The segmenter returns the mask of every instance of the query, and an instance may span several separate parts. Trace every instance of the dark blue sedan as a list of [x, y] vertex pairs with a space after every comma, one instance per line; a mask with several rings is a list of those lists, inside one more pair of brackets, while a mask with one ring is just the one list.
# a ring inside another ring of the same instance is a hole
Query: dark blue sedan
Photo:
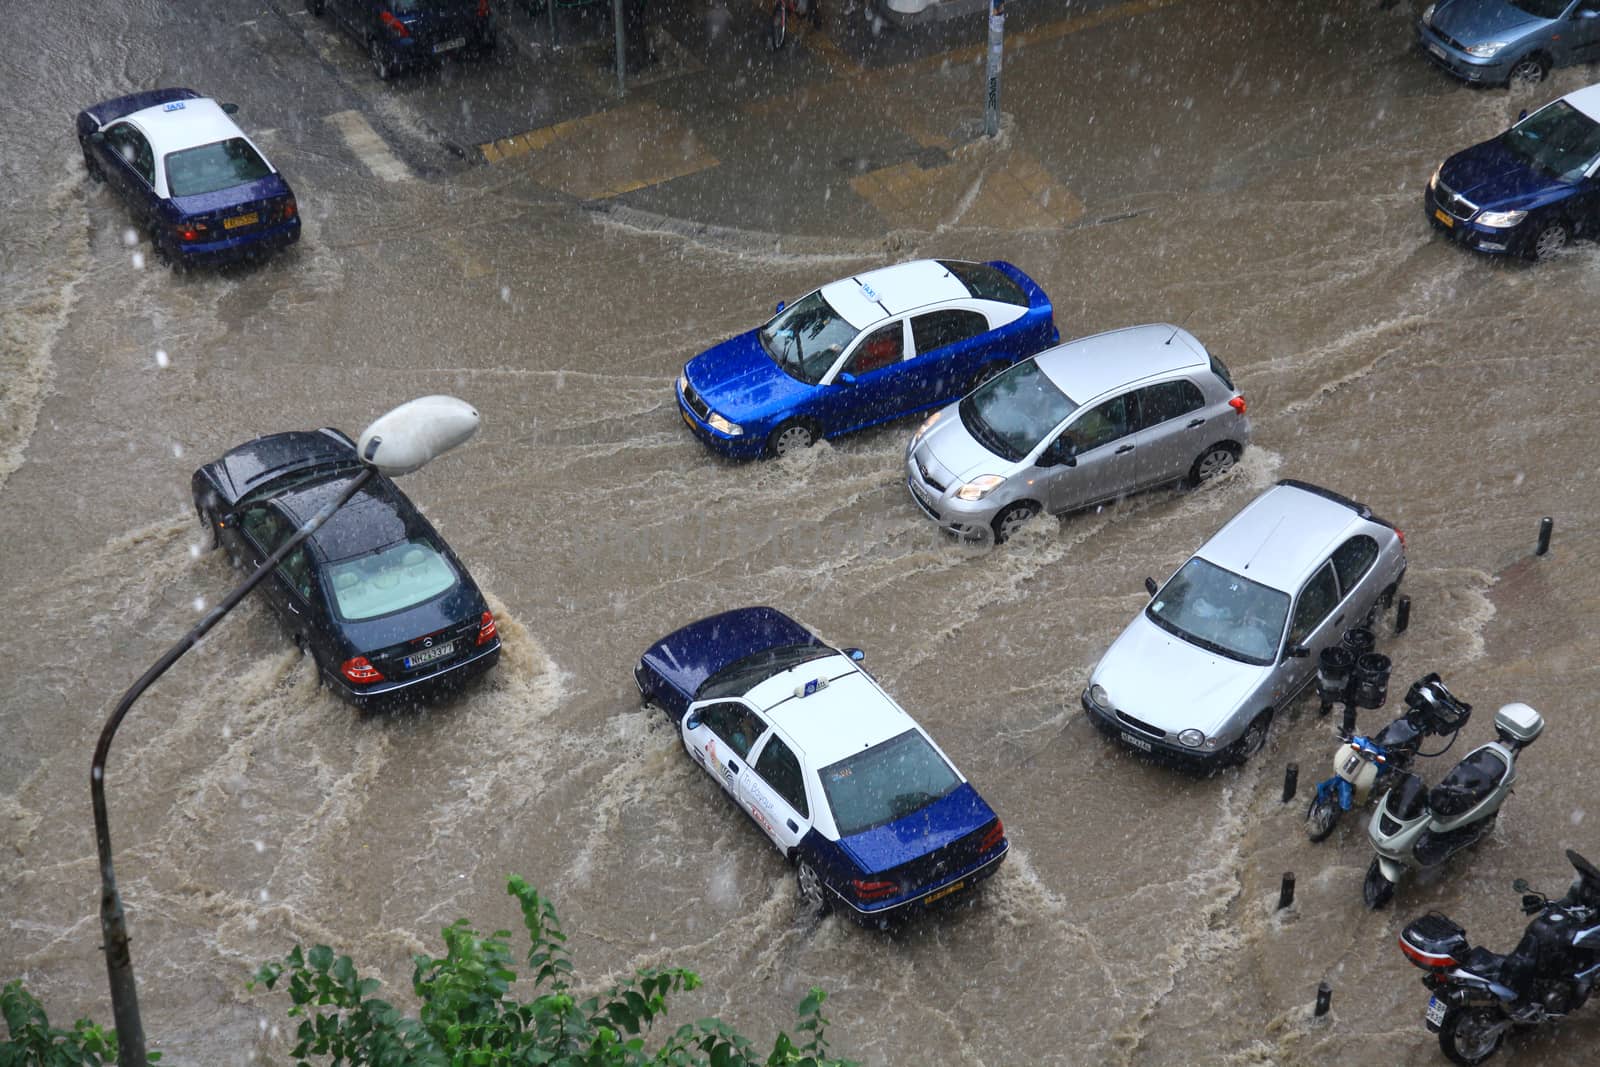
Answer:
[[128, 205], [136, 225], [150, 237], [156, 255], [175, 268], [261, 255], [299, 240], [301, 226], [296, 199], [288, 183], [230, 117], [236, 106], [218, 103], [184, 87], [139, 92], [99, 103], [77, 114], [76, 133], [90, 179], [108, 184]]
[[1559, 251], [1573, 238], [1593, 233], [1600, 225], [1600, 84], [1564, 96], [1522, 119], [1503, 134], [1450, 156], [1432, 175], [1423, 194], [1429, 222], [1459, 242], [1484, 253], [1544, 258]]
[[679, 411], [694, 434], [716, 451], [736, 457], [783, 454], [831, 437], [945, 404], [1013, 364], [1059, 341], [1049, 296], [1024, 273], [1009, 263], [922, 260], [895, 265], [833, 282], [786, 306], [763, 326], [727, 340], [690, 360], [676, 382]]

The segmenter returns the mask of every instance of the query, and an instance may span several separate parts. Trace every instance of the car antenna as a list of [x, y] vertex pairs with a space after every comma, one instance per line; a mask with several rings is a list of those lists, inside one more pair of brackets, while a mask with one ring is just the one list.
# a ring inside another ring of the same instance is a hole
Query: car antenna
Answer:
[[1172, 333], [1164, 343], [1164, 345], [1170, 345], [1171, 342], [1182, 327], [1194, 313], [1193, 308], [1185, 316], [1178, 326], [1175, 327]]

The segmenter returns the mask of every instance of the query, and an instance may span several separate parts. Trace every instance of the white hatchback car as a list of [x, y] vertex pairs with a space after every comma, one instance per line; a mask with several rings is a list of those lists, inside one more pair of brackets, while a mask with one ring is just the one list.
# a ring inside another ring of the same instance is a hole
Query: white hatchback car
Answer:
[[1340, 642], [1344, 629], [1367, 623], [1392, 600], [1406, 568], [1403, 533], [1360, 503], [1308, 483], [1285, 480], [1263, 493], [1230, 520], [1160, 587], [1146, 578], [1152, 600], [1113, 643], [1092, 672], [1080, 701], [1094, 723], [1129, 746], [1148, 754], [1201, 766], [1246, 759], [1262, 747], [1275, 711], [1289, 704], [1314, 678], [1320, 650]]

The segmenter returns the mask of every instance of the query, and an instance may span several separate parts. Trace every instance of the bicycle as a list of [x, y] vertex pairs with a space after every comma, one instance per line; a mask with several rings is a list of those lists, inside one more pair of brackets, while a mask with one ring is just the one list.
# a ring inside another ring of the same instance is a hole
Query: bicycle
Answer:
[[772, 17], [769, 35], [769, 49], [775, 52], [781, 50], [788, 36], [788, 24], [791, 17], [809, 16], [809, 21], [814, 29], [820, 29], [822, 23], [821, 8], [821, 0], [775, 0], [772, 10]]

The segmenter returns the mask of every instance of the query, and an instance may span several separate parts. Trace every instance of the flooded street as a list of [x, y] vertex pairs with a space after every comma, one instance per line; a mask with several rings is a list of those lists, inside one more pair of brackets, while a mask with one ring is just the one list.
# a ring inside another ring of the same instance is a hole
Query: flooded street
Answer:
[[[718, 1014], [762, 1045], [814, 984], [827, 990], [832, 1052], [874, 1065], [1445, 1063], [1421, 1019], [1428, 1000], [1394, 942], [1405, 921], [1433, 908], [1509, 952], [1526, 924], [1509, 884], [1559, 891], [1568, 847], [1600, 860], [1600, 251], [1591, 241], [1538, 266], [1490, 261], [1448, 244], [1423, 218], [1422, 188], [1446, 156], [1596, 78], [1596, 67], [1556, 69], [1530, 96], [1458, 86], [1412, 50], [1411, 5], [1216, 0], [1021, 6], [1003, 69], [1006, 125], [998, 144], [951, 135], [982, 115], [982, 31], [887, 35], [878, 54], [858, 11], [779, 57], [728, 41], [759, 15], [738, 4], [732, 22], [667, 9], [670, 76], [644, 82], [548, 149], [478, 153], [477, 145], [574, 120], [577, 96], [610, 89], [539, 80], [553, 58], [510, 43], [484, 70], [452, 65], [388, 86], [354, 45], [286, 0], [110, 4], [17, 0], [0, 76], [0, 982], [20, 977], [57, 1024], [110, 1022], [87, 770], [98, 731], [121, 693], [237, 581], [188, 497], [200, 465], [247, 438], [326, 425], [356, 433], [407, 398], [449, 392], [479, 407], [482, 433], [468, 446], [399, 481], [476, 577], [501, 621], [500, 667], [455, 702], [397, 715], [359, 716], [324, 689], [261, 601], [249, 599], [138, 702], [111, 751], [111, 825], [147, 1033], [167, 1064], [290, 1063], [285, 995], [246, 990], [259, 964], [297, 944], [325, 942], [409, 1004], [412, 957], [460, 915], [525, 951], [506, 878], [519, 873], [555, 902], [585, 991], [646, 966], [697, 971], [704, 987], [673, 1002], [672, 1024]], [[998, 549], [959, 545], [939, 533], [906, 491], [902, 456], [915, 419], [827, 443], [780, 461], [735, 464], [693, 439], [674, 406], [673, 382], [687, 358], [765, 319], [776, 302], [885, 262], [929, 256], [1011, 260], [1051, 294], [1062, 339], [1147, 321], [1179, 322], [1225, 362], [1249, 403], [1255, 442], [1227, 479], [1035, 522]], [[1475, 714], [1433, 782], [1458, 756], [1492, 737], [1496, 707], [1525, 700], [1547, 719], [1490, 837], [1436, 875], [1402, 884], [1393, 905], [1369, 912], [1360, 898], [1370, 852], [1363, 812], [1311, 845], [1302, 821], [1309, 789], [1329, 774], [1338, 716], [1322, 719], [1313, 694], [1279, 714], [1265, 750], [1244, 766], [1204, 780], [1130, 759], [1085, 718], [1078, 697], [1095, 662], [1161, 581], [1230, 516], [1277, 478], [1300, 478], [1349, 494], [1405, 531], [1411, 625], [1377, 640], [1394, 662], [1389, 704], [1360, 720], [1370, 730], [1400, 712], [1406, 685], [1437, 670]], [[1003, 816], [1012, 851], [970, 906], [887, 934], [801, 917], [790, 867], [687, 758], [668, 719], [640, 706], [630, 669], [651, 642], [688, 621], [737, 605], [775, 605], [837, 644], [866, 649], [866, 664]], [[237, 120], [291, 180], [305, 228], [299, 245], [262, 265], [171, 275], [106, 187], [85, 179], [72, 116], [81, 106], [139, 88], [185, 85], [241, 105]], [[1593, 1063], [1600, 1007], [1511, 1040], [1497, 1062], [1564, 1066]], [[1300, 765], [1300, 795], [1281, 803], [1284, 764]], [[1554, 519], [1551, 553], [1533, 557], [1541, 516]], [[1333, 985], [1329, 1019], [1312, 1019], [1319, 982]], [[1284, 872], [1298, 883], [1294, 906], [1275, 910]]]

